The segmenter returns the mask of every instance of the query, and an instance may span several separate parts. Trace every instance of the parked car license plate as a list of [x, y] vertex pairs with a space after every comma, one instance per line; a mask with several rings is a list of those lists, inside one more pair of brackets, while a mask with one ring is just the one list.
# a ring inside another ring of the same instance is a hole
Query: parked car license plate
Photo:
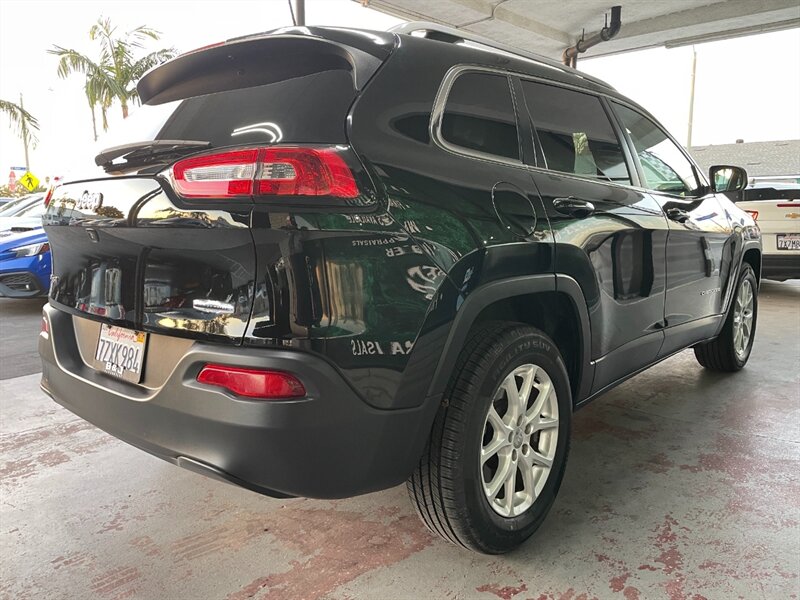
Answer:
[[800, 234], [777, 234], [777, 250], [789, 250], [800, 251]]
[[138, 383], [141, 378], [147, 339], [146, 333], [124, 328], [102, 324], [95, 355], [95, 368], [130, 382]]

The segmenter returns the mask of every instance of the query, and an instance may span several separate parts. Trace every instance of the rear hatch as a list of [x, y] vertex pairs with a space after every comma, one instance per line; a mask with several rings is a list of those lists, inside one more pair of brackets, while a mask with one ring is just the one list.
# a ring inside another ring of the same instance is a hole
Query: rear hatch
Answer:
[[302, 28], [237, 39], [180, 56], [148, 73], [137, 86], [144, 105], [124, 123], [124, 136], [97, 154], [96, 163], [106, 172], [101, 176], [67, 182], [55, 190], [43, 219], [53, 252], [50, 302], [57, 307], [88, 318], [133, 329], [234, 344], [241, 343], [253, 305], [258, 270], [271, 265], [258, 265], [251, 227], [254, 206], [268, 204], [285, 214], [288, 202], [295, 206], [350, 206], [368, 203], [364, 174], [347, 142], [346, 117], [360, 90], [391, 52], [394, 37], [347, 30]]
[[764, 253], [790, 256], [794, 254], [800, 254], [800, 188], [795, 184], [763, 184], [757, 187], [748, 188], [743, 192], [744, 200], [737, 203], [738, 207], [746, 211], [756, 219], [762, 234], [762, 245]]

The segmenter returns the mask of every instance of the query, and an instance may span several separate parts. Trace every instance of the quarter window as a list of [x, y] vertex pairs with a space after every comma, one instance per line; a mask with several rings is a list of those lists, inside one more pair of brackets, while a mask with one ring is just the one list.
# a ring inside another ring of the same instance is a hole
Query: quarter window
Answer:
[[532, 117], [548, 169], [596, 179], [626, 184], [632, 183], [620, 142], [598, 97], [560, 87], [523, 80], [522, 85], [526, 102]]
[[642, 167], [646, 188], [682, 196], [694, 194], [700, 186], [692, 164], [676, 144], [652, 120], [625, 106], [613, 102], [615, 110], [634, 145]]
[[449, 92], [442, 121], [441, 133], [444, 140], [463, 148], [505, 158], [520, 160], [519, 142], [515, 114], [508, 78], [504, 76], [485, 73], [469, 72], [457, 77]]

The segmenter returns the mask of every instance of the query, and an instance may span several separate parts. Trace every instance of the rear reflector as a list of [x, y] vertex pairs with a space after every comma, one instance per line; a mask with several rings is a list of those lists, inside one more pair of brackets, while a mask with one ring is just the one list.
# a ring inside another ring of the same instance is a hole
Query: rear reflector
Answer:
[[188, 158], [177, 162], [171, 169], [175, 191], [181, 196], [187, 198], [231, 198], [251, 196], [327, 196], [341, 198], [355, 198], [360, 194], [352, 172], [336, 148], [273, 146], [265, 148], [255, 148], [208, 154]]
[[306, 395], [306, 391], [302, 383], [294, 376], [286, 372], [251, 369], [212, 364], [207, 364], [201, 370], [197, 377], [197, 382], [205, 384], [224, 388], [239, 396], [250, 398], [269, 399], [278, 399], [299, 398]]

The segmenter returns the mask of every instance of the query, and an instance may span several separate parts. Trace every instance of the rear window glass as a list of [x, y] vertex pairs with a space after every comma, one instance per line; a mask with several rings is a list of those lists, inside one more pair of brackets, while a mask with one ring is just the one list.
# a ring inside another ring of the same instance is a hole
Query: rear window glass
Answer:
[[530, 110], [548, 169], [619, 183], [630, 184], [631, 180], [620, 142], [599, 99], [595, 96], [555, 86], [528, 81], [522, 83], [526, 102]]
[[113, 141], [104, 140], [103, 147], [147, 140], [193, 140], [210, 142], [213, 147], [267, 143], [346, 143], [346, 116], [356, 95], [350, 74], [342, 70], [331, 70], [260, 86], [215, 93], [155, 106], [143, 106], [134, 113]]
[[441, 134], [443, 139], [457, 146], [487, 154], [513, 159], [520, 159], [519, 143], [514, 109], [508, 80], [505, 76], [471, 72], [460, 75], [453, 84], [448, 96], [442, 121]]

